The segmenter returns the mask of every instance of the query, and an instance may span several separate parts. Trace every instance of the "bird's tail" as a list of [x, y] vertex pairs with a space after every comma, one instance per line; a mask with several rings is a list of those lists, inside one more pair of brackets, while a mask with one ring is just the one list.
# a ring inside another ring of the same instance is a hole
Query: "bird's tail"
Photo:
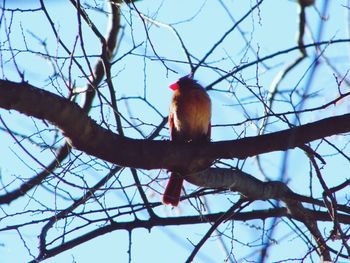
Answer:
[[174, 206], [177, 206], [179, 202], [180, 198], [181, 190], [183, 184], [183, 180], [182, 176], [177, 173], [173, 172], [171, 172], [170, 178], [167, 185], [163, 195], [163, 203], [166, 204], [170, 204]]

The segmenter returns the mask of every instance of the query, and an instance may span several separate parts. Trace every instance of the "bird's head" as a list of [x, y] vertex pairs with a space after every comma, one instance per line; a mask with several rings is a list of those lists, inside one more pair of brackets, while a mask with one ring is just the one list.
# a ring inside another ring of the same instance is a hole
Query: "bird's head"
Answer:
[[193, 79], [191, 74], [189, 75], [187, 75], [181, 78], [176, 82], [170, 85], [169, 88], [173, 90], [173, 91], [177, 90], [181, 87], [191, 87], [197, 85], [197, 82], [194, 80]]

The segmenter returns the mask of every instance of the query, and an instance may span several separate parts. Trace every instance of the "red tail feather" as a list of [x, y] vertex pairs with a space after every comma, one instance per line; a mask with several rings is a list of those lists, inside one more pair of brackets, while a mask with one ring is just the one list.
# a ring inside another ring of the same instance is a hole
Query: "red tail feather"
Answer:
[[163, 195], [163, 202], [166, 204], [170, 204], [174, 206], [177, 206], [180, 200], [181, 189], [182, 187], [183, 182], [183, 178], [179, 175], [178, 174], [173, 172], [171, 175], [167, 185], [165, 191]]

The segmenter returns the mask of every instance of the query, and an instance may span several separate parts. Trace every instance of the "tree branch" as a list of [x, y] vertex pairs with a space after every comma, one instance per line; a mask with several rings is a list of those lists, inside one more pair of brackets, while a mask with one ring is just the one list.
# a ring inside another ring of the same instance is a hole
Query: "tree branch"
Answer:
[[[135, 219], [134, 221], [126, 222], [115, 222], [108, 225], [102, 226], [87, 233], [79, 236], [47, 250], [36, 259], [32, 263], [45, 259], [50, 258], [63, 252], [71, 249], [77, 246], [95, 238], [118, 230], [124, 230], [131, 231], [135, 229], [142, 228], [149, 230], [158, 226], [172, 226], [214, 223], [227, 215], [227, 212], [221, 212], [212, 214], [192, 216], [168, 217], [164, 218], [158, 217], [146, 220]], [[286, 216], [291, 217], [287, 208], [273, 208], [273, 209], [249, 211], [249, 212], [232, 213], [230, 217], [226, 220], [245, 221], [258, 219], [263, 220], [274, 217], [282, 217]], [[316, 211], [305, 209], [306, 216], [313, 220], [326, 221], [331, 221], [329, 214], [325, 212]], [[343, 224], [350, 224], [350, 217], [343, 215], [338, 218]], [[299, 222], [301, 218], [291, 216]]]
[[224, 188], [229, 189], [232, 191], [239, 192], [249, 199], [254, 200], [263, 200], [274, 199], [283, 201], [287, 205], [289, 216], [292, 218], [296, 218], [305, 225], [313, 236], [317, 244], [318, 251], [323, 260], [330, 261], [331, 259], [330, 254], [325, 241], [317, 226], [317, 221], [309, 216], [308, 211], [303, 206], [299, 199], [298, 195], [288, 188], [288, 186], [283, 183], [278, 181], [268, 182], [263, 182], [250, 175], [239, 170], [226, 169], [222, 168], [211, 168], [197, 174], [188, 176], [188, 181], [197, 185], [216, 188]]
[[88, 154], [121, 166], [148, 169], [165, 169], [177, 171], [183, 174], [188, 174], [199, 170], [218, 158], [237, 158], [242, 159], [264, 153], [275, 151], [282, 151], [299, 147], [309, 142], [333, 135], [350, 131], [350, 114], [327, 118], [311, 123], [273, 133], [229, 141], [214, 142], [200, 145], [188, 143], [176, 143], [168, 141], [139, 140], [120, 136], [108, 130], [101, 127], [94, 121], [75, 103], [52, 93], [34, 87], [27, 83], [17, 83], [5, 80], [0, 80], [0, 107], [8, 110], [12, 109], [30, 116], [49, 121], [60, 129], [74, 147]]

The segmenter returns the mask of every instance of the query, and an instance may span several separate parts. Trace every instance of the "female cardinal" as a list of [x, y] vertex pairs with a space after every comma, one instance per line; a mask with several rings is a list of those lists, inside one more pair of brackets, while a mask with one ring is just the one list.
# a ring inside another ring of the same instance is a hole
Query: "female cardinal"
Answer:
[[[194, 80], [188, 76], [186, 76], [181, 78], [175, 83], [169, 86], [174, 92], [171, 103], [169, 116], [170, 140], [178, 142], [205, 142], [210, 141], [211, 127], [211, 101], [205, 89]], [[178, 206], [183, 180], [182, 176], [175, 172], [172, 172], [163, 196], [163, 202], [166, 204], [171, 204], [174, 206]]]

